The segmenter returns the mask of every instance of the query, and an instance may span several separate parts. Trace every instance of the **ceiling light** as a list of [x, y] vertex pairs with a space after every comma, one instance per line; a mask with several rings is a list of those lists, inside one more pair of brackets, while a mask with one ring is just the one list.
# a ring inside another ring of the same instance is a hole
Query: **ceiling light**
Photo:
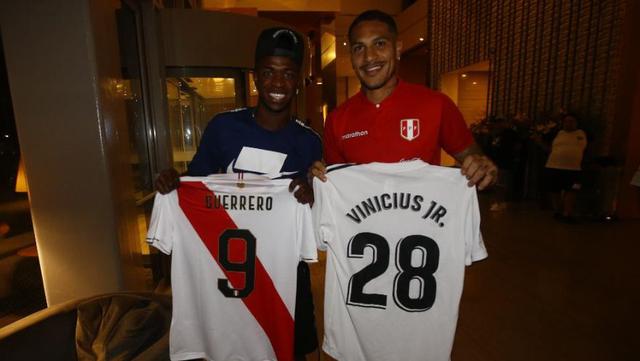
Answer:
[[347, 46], [347, 42], [343, 42], [343, 46]]
[[461, 74], [462, 79], [463, 78], [466, 78], [468, 76], [466, 75], [468, 74], [465, 73]]
[[420, 42], [423, 42], [424, 40], [423, 36], [422, 38], [421, 36], [419, 39]]

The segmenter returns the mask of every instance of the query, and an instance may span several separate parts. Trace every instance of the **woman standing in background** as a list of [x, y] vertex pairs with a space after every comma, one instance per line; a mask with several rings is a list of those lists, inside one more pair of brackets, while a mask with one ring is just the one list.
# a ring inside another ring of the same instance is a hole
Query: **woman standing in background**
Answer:
[[551, 197], [554, 210], [554, 216], [558, 219], [569, 222], [574, 222], [573, 214], [576, 198], [577, 191], [581, 189], [581, 167], [584, 151], [587, 145], [587, 137], [585, 132], [578, 128], [578, 118], [573, 114], [566, 114], [562, 119], [562, 128], [555, 137], [552, 142], [549, 156], [545, 166], [545, 176]]

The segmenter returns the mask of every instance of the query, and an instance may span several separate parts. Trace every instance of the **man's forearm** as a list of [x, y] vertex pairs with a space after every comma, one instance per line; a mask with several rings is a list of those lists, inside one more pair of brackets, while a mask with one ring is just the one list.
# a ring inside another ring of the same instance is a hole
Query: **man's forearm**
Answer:
[[470, 155], [476, 154], [477, 155], [484, 155], [484, 154], [479, 146], [474, 142], [471, 145], [464, 150], [460, 152], [453, 155], [454, 158], [460, 163], [462, 163], [465, 158]]

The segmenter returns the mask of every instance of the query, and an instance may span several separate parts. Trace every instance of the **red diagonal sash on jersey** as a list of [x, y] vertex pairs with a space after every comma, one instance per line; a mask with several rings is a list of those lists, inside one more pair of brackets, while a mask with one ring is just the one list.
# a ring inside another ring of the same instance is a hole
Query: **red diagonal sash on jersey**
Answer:
[[[257, 257], [256, 257], [254, 290], [247, 296], [241, 299], [268, 336], [277, 358], [280, 361], [293, 360], [294, 321], [283, 301], [280, 297], [269, 275]], [[206, 208], [205, 203], [205, 196], [214, 194], [202, 182], [183, 182], [178, 189], [179, 203], [182, 210], [217, 263], [220, 265], [218, 243], [219, 237], [226, 229], [238, 229], [235, 223], [223, 208]], [[234, 288], [240, 288], [243, 284], [244, 280], [242, 276], [236, 272], [229, 272], [220, 266], [226, 277]], [[230, 259], [243, 259], [245, 253], [238, 247], [230, 248]]]

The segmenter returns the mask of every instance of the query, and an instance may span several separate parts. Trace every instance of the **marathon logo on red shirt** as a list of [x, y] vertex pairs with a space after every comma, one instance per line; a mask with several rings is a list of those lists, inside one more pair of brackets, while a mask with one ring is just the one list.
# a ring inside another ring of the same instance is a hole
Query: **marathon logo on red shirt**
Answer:
[[419, 119], [400, 119], [400, 131], [402, 138], [407, 139], [405, 140], [411, 141], [419, 136], [420, 132], [420, 124]]
[[346, 134], [342, 135], [341, 139], [345, 140], [357, 137], [360, 137], [368, 135], [368, 131], [366, 130], [362, 130], [364, 131], [356, 131]]

